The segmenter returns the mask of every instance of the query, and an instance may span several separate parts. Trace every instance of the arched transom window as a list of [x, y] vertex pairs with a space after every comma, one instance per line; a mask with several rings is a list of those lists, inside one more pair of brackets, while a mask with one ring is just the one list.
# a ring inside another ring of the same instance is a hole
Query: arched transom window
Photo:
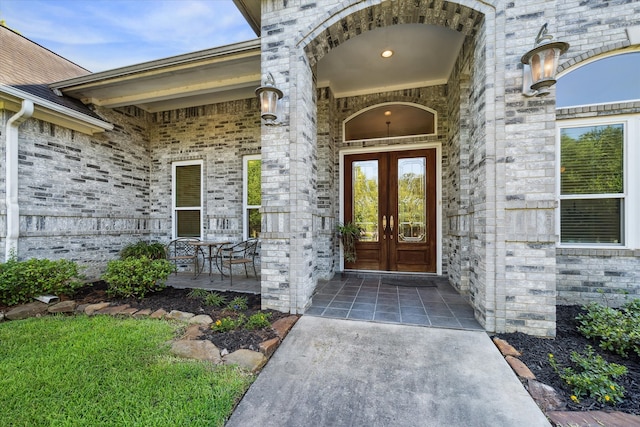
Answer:
[[385, 103], [376, 105], [360, 111], [346, 119], [344, 123], [344, 141], [350, 141], [403, 137], [423, 135], [436, 135], [437, 116], [435, 111], [423, 106], [407, 103]]

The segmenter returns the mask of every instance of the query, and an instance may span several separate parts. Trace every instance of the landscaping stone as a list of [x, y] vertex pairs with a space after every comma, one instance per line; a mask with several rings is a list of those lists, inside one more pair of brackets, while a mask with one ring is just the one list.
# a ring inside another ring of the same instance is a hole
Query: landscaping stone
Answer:
[[211, 342], [207, 340], [181, 340], [172, 342], [171, 353], [179, 357], [206, 361], [210, 361], [216, 364], [220, 364], [222, 361], [219, 349]]
[[71, 300], [67, 300], [53, 304], [49, 306], [47, 311], [50, 313], [73, 313], [77, 305], [75, 301]]
[[284, 339], [284, 338], [297, 321], [299, 316], [289, 316], [279, 319], [272, 323], [272, 328], [276, 333], [280, 339]]
[[191, 324], [186, 330], [184, 334], [181, 339], [184, 340], [195, 340], [199, 338], [202, 334], [208, 327], [206, 325], [198, 324]]
[[85, 309], [91, 304], [86, 304], [80, 304], [76, 305], [75, 312], [76, 313], [78, 314], [85, 313]]
[[133, 314], [134, 319], [135, 318], [139, 318], [148, 317], [151, 315], [152, 311], [149, 309], [142, 309]]
[[640, 426], [640, 416], [620, 412], [590, 411], [554, 411], [547, 414], [552, 424], [557, 427], [599, 427], [603, 426], [610, 427], [636, 427]]
[[494, 337], [493, 340], [494, 344], [498, 347], [503, 356], [512, 356], [517, 357], [521, 356], [521, 353], [512, 346], [506, 341], [496, 337]]
[[126, 305], [122, 305], [106, 307], [98, 311], [97, 314], [102, 314], [115, 316], [123, 314], [122, 313], [122, 312], [130, 307], [128, 304], [124, 304]]
[[560, 396], [553, 387], [550, 386], [535, 380], [530, 379], [527, 383], [527, 389], [532, 397], [541, 409], [545, 412], [562, 410], [566, 409], [566, 403]]
[[209, 325], [213, 323], [213, 322], [212, 318], [208, 315], [200, 314], [202, 315], [197, 315], [187, 320], [188, 324], [196, 324]]
[[260, 344], [259, 347], [260, 352], [266, 356], [264, 357], [270, 358], [277, 348], [280, 342], [280, 338], [276, 337], [265, 341]]
[[244, 368], [254, 373], [258, 372], [267, 362], [267, 358], [261, 353], [245, 349], [240, 349], [223, 357], [223, 364], [233, 364]]
[[184, 312], [177, 310], [171, 310], [165, 317], [165, 319], [172, 320], [183, 321], [187, 321], [195, 316], [195, 314], [194, 313], [190, 313]]
[[138, 309], [133, 307], [130, 307], [123, 310], [119, 313], [118, 313], [119, 315], [128, 316], [134, 316], [136, 312], [137, 314]]
[[5, 315], [4, 312], [0, 312], [0, 322], [4, 320], [5, 319]]
[[523, 362], [516, 358], [512, 356], [506, 356], [505, 358], [508, 363], [517, 375], [522, 378], [535, 380], [536, 378], [534, 374], [530, 370]]
[[149, 317], [153, 319], [160, 319], [164, 318], [167, 314], [167, 313], [164, 309], [160, 308], [152, 313]]
[[100, 302], [102, 303], [92, 304], [88, 305], [85, 309], [85, 313], [89, 316], [95, 315], [98, 311], [110, 306], [110, 302]]
[[9, 310], [4, 316], [9, 320], [18, 320], [25, 319], [31, 317], [36, 317], [46, 313], [47, 311], [48, 305], [44, 303], [36, 301], [15, 307]]

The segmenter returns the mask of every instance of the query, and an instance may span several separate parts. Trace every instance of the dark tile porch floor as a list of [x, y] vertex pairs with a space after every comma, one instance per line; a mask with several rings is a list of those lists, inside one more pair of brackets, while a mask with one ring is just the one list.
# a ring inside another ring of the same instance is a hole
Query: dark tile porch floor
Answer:
[[[382, 284], [384, 275], [360, 276], [346, 273], [336, 275], [332, 280], [319, 282], [313, 297], [311, 306], [304, 314], [315, 316], [424, 326], [454, 329], [484, 330], [475, 319], [472, 308], [463, 296], [448, 284], [447, 278], [431, 276], [425, 279], [431, 286], [397, 286]], [[416, 276], [408, 276], [410, 281]]]

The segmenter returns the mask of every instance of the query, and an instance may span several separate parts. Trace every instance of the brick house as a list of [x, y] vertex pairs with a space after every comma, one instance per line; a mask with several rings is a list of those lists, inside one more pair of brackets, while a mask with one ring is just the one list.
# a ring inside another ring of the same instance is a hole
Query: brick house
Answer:
[[[640, 3], [624, 1], [330, 0], [315, 2], [272, 0], [235, 0], [236, 4], [259, 35], [259, 39], [96, 73], [89, 72], [0, 26], [0, 149], [2, 156], [0, 194], [0, 250], [6, 258], [13, 249], [19, 257], [73, 258], [96, 276], [124, 245], [141, 239], [165, 242], [178, 235], [237, 240], [259, 231], [261, 242], [261, 280], [263, 307], [303, 314], [318, 282], [345, 270], [442, 275], [473, 304], [478, 321], [489, 331], [555, 336], [555, 305], [601, 299], [600, 290], [621, 302], [623, 293], [640, 295], [640, 202], [639, 173], [631, 166], [640, 156], [640, 96], [558, 105], [557, 94], [571, 83], [575, 72], [607, 60], [640, 56]], [[544, 23], [555, 38], [571, 45], [560, 57], [558, 84], [544, 97], [524, 95], [522, 56], [529, 50]], [[284, 96], [279, 102], [278, 126], [263, 124], [255, 91], [269, 73]], [[335, 225], [352, 220], [363, 229], [356, 262], [345, 262]], [[261, 169], [261, 196], [248, 195], [247, 170]], [[395, 51], [389, 59], [380, 57], [383, 49]], [[600, 80], [605, 92], [611, 79]]]

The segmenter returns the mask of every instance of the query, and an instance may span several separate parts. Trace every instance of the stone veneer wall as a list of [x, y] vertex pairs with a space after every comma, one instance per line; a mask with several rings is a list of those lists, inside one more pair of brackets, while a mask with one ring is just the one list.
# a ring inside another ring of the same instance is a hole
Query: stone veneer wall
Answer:
[[[469, 38], [463, 46], [447, 84], [447, 94], [449, 125], [446, 130], [447, 134], [443, 151], [447, 153], [448, 162], [443, 163], [443, 193], [448, 194], [443, 199], [443, 223], [448, 232], [443, 234], [443, 250], [447, 255], [447, 270], [450, 284], [463, 294], [469, 294], [470, 255], [469, 214], [470, 209], [469, 152], [469, 144], [470, 72], [473, 61], [474, 41]], [[472, 302], [474, 296], [470, 295]]]
[[[114, 258], [124, 245], [148, 237], [149, 223], [149, 150], [146, 129], [146, 113], [135, 108], [122, 108], [114, 110], [98, 109], [98, 113], [115, 126], [113, 131], [90, 136], [32, 118], [21, 124], [19, 134], [19, 180], [20, 232], [18, 259], [41, 258], [57, 259], [64, 258], [76, 261], [85, 268], [84, 273], [89, 279], [99, 276], [107, 261]], [[0, 251], [4, 254], [6, 229], [4, 199], [4, 177], [3, 173], [2, 222], [3, 228]], [[2, 153], [4, 159], [4, 143]]]
[[333, 94], [329, 88], [317, 89], [318, 156], [317, 205], [318, 212], [317, 221], [314, 225], [317, 235], [314, 241], [314, 250], [316, 262], [316, 278], [327, 280], [331, 278], [339, 267], [339, 240], [336, 235], [337, 218], [339, 218], [339, 202], [337, 198], [339, 188], [338, 153], [336, 149], [336, 142], [339, 138], [338, 134], [340, 127], [338, 123], [336, 103]]

